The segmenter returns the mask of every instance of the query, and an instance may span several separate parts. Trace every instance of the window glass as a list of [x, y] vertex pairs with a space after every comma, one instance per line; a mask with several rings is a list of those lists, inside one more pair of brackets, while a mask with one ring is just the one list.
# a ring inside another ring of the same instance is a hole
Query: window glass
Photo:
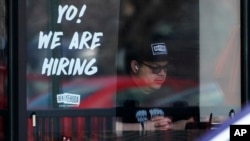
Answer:
[[[116, 105], [126, 108], [133, 106], [140, 109], [121, 113], [117, 110], [121, 117], [121, 121], [125, 123], [148, 122], [156, 116], [162, 115], [171, 117], [174, 123], [176, 123], [175, 129], [185, 129], [185, 123], [194, 116], [199, 115], [199, 110], [193, 113], [192, 107], [199, 107], [199, 87], [200, 83], [199, 68], [200, 57], [199, 40], [199, 18], [199, 0], [181, 0], [169, 1], [163, 0], [133, 1], [123, 0], [121, 4], [119, 35], [119, 43], [118, 56], [122, 56], [123, 60], [119, 60], [118, 71], [118, 78], [123, 78], [118, 80], [118, 90], [121, 89], [116, 96]], [[124, 79], [128, 79], [127, 85], [124, 84]], [[188, 113], [183, 109], [190, 108]], [[176, 108], [184, 108], [177, 112]], [[176, 121], [183, 121], [180, 125]], [[155, 130], [149, 129], [145, 126], [145, 130]]]
[[7, 123], [8, 120], [6, 120], [8, 116], [7, 108], [8, 103], [7, 102], [7, 56], [7, 32], [6, 17], [7, 13], [6, 6], [6, 2], [3, 0], [1, 0], [0, 3], [0, 140], [6, 140], [7, 125], [4, 123]]
[[212, 113], [214, 114], [213, 122], [220, 122], [228, 118], [229, 112], [232, 110], [237, 111], [241, 106], [241, 46], [241, 32], [240, 5], [240, 1], [236, 0], [221, 0], [217, 1], [213, 0], [200, 0], [200, 80], [201, 84], [200, 91], [201, 120], [207, 120], [209, 114]]
[[[240, 38], [240, 1], [236, 0], [147, 0], [140, 1], [124, 0], [110, 0], [106, 1], [94, 0], [78, 1], [80, 0], [36, 1], [26, 0], [26, 51], [27, 61], [26, 65], [27, 87], [27, 110], [65, 108], [80, 108], [84, 109], [95, 108], [109, 108], [117, 106], [131, 106], [159, 108], [185, 108], [198, 107], [199, 120], [208, 122], [211, 112], [213, 115], [212, 122], [222, 122], [228, 118], [228, 114], [232, 109], [236, 111], [241, 107], [240, 58], [241, 47]], [[188, 119], [185, 110], [181, 110], [183, 117], [177, 117], [173, 120]], [[151, 115], [150, 110], [154, 111], [155, 109], [148, 109]], [[155, 111], [161, 113], [161, 109]], [[164, 114], [169, 112], [164, 110]]]
[[114, 0], [108, 1], [88, 0], [84, 1], [72, 0], [47, 1], [41, 0], [36, 1], [26, 0], [27, 7], [26, 11], [27, 17], [27, 64], [26, 68], [27, 76], [27, 109], [39, 109], [62, 108], [68, 107], [85, 108], [91, 108], [110, 107], [110, 102], [100, 100], [104, 96], [108, 96], [111, 94], [102, 92], [106, 89], [110, 91], [114, 91], [116, 78], [116, 52], [118, 37], [119, 1]]
[[7, 40], [7, 35], [6, 18], [6, 8], [5, 1], [0, 1], [0, 8], [1, 6], [0, 15], [0, 109], [5, 109], [7, 105], [6, 87], [7, 79], [7, 50], [6, 46]]

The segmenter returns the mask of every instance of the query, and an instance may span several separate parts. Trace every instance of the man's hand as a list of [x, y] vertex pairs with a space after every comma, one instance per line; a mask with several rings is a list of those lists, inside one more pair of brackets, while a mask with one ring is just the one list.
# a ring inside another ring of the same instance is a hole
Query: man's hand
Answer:
[[145, 125], [145, 130], [170, 130], [172, 127], [172, 122], [171, 118], [166, 117], [162, 116], [156, 116], [151, 119], [151, 120], [144, 123]]

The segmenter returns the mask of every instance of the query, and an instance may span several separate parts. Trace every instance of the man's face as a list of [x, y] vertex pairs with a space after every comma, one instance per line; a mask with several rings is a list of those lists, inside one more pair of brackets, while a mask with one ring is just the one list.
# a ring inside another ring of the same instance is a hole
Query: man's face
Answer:
[[161, 87], [165, 80], [167, 75], [167, 61], [155, 62], [149, 62], [145, 61], [143, 62], [138, 62], [140, 69], [138, 73], [138, 77], [147, 85], [149, 90], [155, 90], [161, 88]]

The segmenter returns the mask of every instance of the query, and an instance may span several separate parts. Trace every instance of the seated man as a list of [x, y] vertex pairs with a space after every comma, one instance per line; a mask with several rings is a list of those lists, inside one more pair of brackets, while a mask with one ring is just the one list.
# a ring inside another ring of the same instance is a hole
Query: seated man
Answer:
[[117, 130], [165, 130], [185, 128], [185, 124], [190, 121], [194, 121], [192, 119], [175, 122], [177, 123], [173, 125], [171, 117], [166, 114], [163, 109], [159, 107], [155, 107], [150, 101], [154, 96], [156, 91], [160, 89], [165, 81], [167, 76], [168, 54], [167, 46], [165, 42], [151, 42], [138, 49], [132, 50], [127, 54], [126, 59], [126, 65], [132, 85], [131, 84], [132, 88], [121, 92], [116, 95], [116, 102], [117, 106], [125, 108], [120, 116], [121, 116], [120, 120], [117, 120]]

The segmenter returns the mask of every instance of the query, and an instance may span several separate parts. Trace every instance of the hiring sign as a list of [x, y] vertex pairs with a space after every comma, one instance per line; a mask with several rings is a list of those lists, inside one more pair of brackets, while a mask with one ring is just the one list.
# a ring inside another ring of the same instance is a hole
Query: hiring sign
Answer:
[[[36, 109], [42, 107], [49, 107], [53, 105], [59, 105], [59, 107], [79, 106], [80, 102], [87, 96], [92, 95], [99, 87], [94, 83], [85, 82], [87, 78], [95, 80], [97, 78], [101, 77], [114, 76], [116, 73], [116, 53], [118, 45], [119, 18], [120, 2], [115, 0], [108, 1], [94, 0], [86, 0], [82, 1], [76, 0], [56, 0], [50, 1], [39, 0], [35, 1], [27, 1], [27, 10], [26, 20], [27, 24], [26, 29], [27, 35], [25, 35], [27, 48], [26, 49], [26, 70], [27, 78], [35, 78], [33, 79], [27, 79], [27, 91], [28, 109]], [[42, 100], [41, 96], [47, 97]], [[42, 83], [44, 79], [46, 82]]]
[[[59, 58], [54, 58], [44, 58], [41, 74], [49, 76], [52, 75], [84, 75], [82, 74], [89, 75], [93, 75], [97, 73], [98, 69], [99, 68], [95, 65], [96, 61], [96, 57], [89, 60], [86, 59], [82, 60], [79, 58], [75, 58], [69, 59], [65, 57]], [[84, 48], [89, 50], [93, 50], [98, 47], [101, 47], [100, 39], [104, 36], [102, 32], [97, 32], [83, 31], [81, 32], [74, 32], [69, 45], [68, 44], [68, 49], [71, 50], [75, 49], [80, 50]], [[74, 22], [79, 25], [82, 21], [84, 14], [87, 9], [87, 5], [83, 4], [80, 10], [74, 5], [58, 5], [58, 10], [57, 24], [61, 24], [65, 20]], [[38, 49], [47, 49], [52, 50], [61, 46], [61, 39], [64, 35], [64, 31], [50, 31], [46, 33], [40, 30], [39, 36]], [[76, 18], [75, 22], [72, 20]]]

